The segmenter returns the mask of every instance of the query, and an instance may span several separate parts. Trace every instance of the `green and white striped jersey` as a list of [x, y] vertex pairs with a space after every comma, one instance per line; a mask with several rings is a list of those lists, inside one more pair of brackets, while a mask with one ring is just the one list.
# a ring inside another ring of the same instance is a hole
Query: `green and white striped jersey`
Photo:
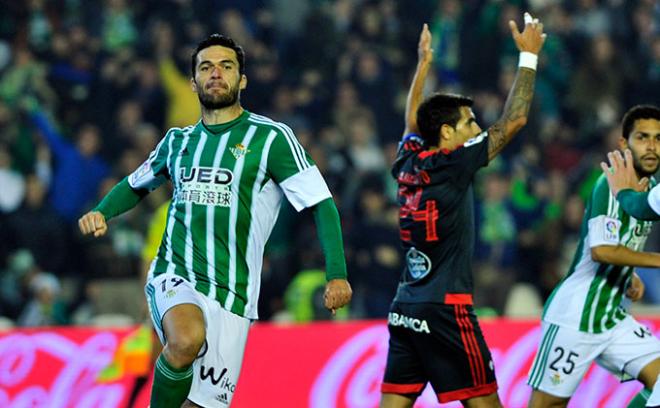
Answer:
[[[618, 202], [611, 194], [606, 178], [603, 174], [597, 181], [587, 206], [581, 228], [581, 236], [577, 250], [568, 273], [556, 287], [546, 303], [542, 319], [550, 323], [590, 333], [601, 333], [612, 328], [626, 317], [627, 313], [621, 303], [634, 268], [617, 266], [595, 262], [591, 256], [591, 248], [603, 245], [623, 245], [633, 250], [639, 251], [643, 249], [653, 223], [649, 221], [640, 221], [630, 216], [621, 209]], [[652, 179], [651, 184], [655, 185], [656, 181]]]
[[221, 125], [207, 126], [200, 121], [192, 127], [170, 129], [145, 162], [129, 176], [129, 184], [135, 189], [153, 190], [168, 179], [173, 182], [174, 192], [168, 212], [166, 229], [157, 255], [151, 265], [148, 279], [167, 272], [176, 274], [192, 282], [199, 292], [219, 302], [226, 310], [251, 319], [256, 319], [264, 247], [276, 221], [283, 195], [298, 211], [314, 205], [331, 196], [326, 183], [311, 158], [304, 150], [289, 127], [265, 117], [245, 111], [237, 119]]

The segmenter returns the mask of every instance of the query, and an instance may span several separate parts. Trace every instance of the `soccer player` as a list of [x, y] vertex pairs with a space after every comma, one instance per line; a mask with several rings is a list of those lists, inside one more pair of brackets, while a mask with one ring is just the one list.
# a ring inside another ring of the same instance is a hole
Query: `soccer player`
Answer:
[[[624, 153], [626, 157], [624, 159], [619, 151], [612, 152], [608, 154], [610, 166], [603, 162], [601, 166], [605, 172], [610, 190], [617, 199], [624, 210], [638, 219], [649, 220], [660, 220], [660, 187], [656, 186], [649, 191], [645, 191], [648, 181], [647, 177], [639, 180], [633, 164], [632, 152], [627, 148]], [[631, 122], [628, 126], [636, 125], [638, 133], [648, 134], [648, 137], [660, 137], [658, 133], [660, 118], [660, 108], [649, 105], [639, 105], [634, 110], [636, 121]]]
[[201, 121], [188, 127], [170, 129], [143, 164], [111, 190], [98, 206], [79, 220], [81, 233], [100, 236], [106, 233], [108, 220], [134, 207], [144, 196], [167, 180], [171, 180], [174, 190], [167, 217], [167, 224], [158, 253], [151, 265], [145, 290], [153, 322], [164, 348], [156, 364], [150, 408], [177, 407], [225, 407], [230, 405], [241, 367], [250, 322], [257, 318], [257, 304], [264, 246], [274, 226], [283, 196], [297, 209], [311, 208], [325, 255], [327, 283], [325, 293], [325, 306], [333, 312], [348, 303], [351, 297], [351, 289], [347, 281], [339, 216], [333, 200], [324, 180], [315, 164], [299, 143], [289, 127], [243, 109], [240, 103], [240, 92], [247, 86], [243, 49], [228, 37], [214, 34], [199, 43], [191, 58], [191, 89], [197, 93], [202, 111]]
[[[570, 269], [546, 302], [542, 318], [542, 340], [528, 377], [528, 384], [534, 389], [530, 401], [530, 407], [561, 407], [566, 405], [593, 361], [623, 378], [635, 378], [642, 382], [647, 390], [652, 390], [660, 371], [660, 341], [645, 327], [628, 314], [621, 304], [624, 294], [635, 301], [643, 295], [643, 285], [633, 271], [633, 267], [660, 267], [660, 254], [642, 251], [653, 222], [636, 219], [622, 207], [608, 187], [607, 178], [604, 174], [597, 181], [586, 209], [581, 231], [581, 239]], [[630, 149], [629, 157], [637, 177], [651, 177], [657, 170], [660, 163], [660, 114], [656, 108], [637, 106], [627, 112], [623, 119], [623, 132], [619, 142], [620, 149]], [[660, 390], [654, 390], [653, 401], [660, 401]]]
[[538, 54], [544, 42], [543, 25], [526, 14], [524, 32], [520, 33], [515, 22], [509, 22], [512, 36], [521, 54], [519, 68], [501, 118], [487, 130], [482, 132], [471, 109], [472, 100], [462, 96], [447, 94], [434, 94], [421, 103], [423, 86], [432, 60], [431, 35], [425, 24], [420, 37], [418, 49], [419, 60], [407, 100], [405, 133], [392, 171], [399, 183], [400, 236], [405, 253], [405, 265], [388, 318], [390, 337], [386, 369], [382, 386], [381, 408], [411, 407], [427, 383], [431, 383], [440, 403], [459, 400], [467, 407], [500, 407], [492, 360], [472, 308], [472, 265], [474, 226], [472, 181], [476, 171], [493, 159], [525, 124], [532, 100]]

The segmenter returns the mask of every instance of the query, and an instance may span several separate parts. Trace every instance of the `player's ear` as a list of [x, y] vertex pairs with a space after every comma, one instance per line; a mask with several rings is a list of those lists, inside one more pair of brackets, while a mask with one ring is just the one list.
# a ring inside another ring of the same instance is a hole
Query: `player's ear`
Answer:
[[247, 82], [247, 78], [245, 74], [241, 74], [241, 78], [239, 82], [239, 88], [240, 90], [244, 90], [247, 86], [248, 80]]
[[197, 85], [194, 78], [190, 78], [190, 82], [192, 91], [195, 93], [197, 93]]
[[443, 140], [450, 140], [453, 136], [455, 132], [454, 128], [447, 124], [443, 124], [440, 129], [440, 139]]
[[623, 151], [628, 148], [629, 148], [628, 141], [627, 139], [623, 137], [619, 137], [618, 144], [619, 149]]

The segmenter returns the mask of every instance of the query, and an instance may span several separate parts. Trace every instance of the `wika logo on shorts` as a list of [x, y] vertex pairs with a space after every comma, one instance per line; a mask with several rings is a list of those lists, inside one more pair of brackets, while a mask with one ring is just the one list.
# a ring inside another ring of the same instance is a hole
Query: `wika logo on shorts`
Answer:
[[235, 384], [231, 382], [229, 377], [227, 374], [228, 370], [224, 367], [216, 379], [215, 372], [215, 367], [209, 367], [208, 370], [206, 366], [202, 364], [200, 368], [200, 376], [202, 381], [208, 380], [215, 386], [219, 386], [223, 391], [227, 391], [233, 393], [235, 392]]

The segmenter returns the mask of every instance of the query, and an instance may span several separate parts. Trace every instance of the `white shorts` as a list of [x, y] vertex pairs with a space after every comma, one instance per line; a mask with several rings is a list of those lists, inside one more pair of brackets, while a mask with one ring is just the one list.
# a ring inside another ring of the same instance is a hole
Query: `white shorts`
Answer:
[[167, 344], [162, 326], [162, 318], [169, 309], [179, 304], [195, 304], [201, 309], [205, 320], [206, 334], [206, 341], [193, 365], [193, 380], [188, 399], [198, 405], [208, 408], [216, 407], [225, 408], [230, 405], [241, 368], [247, 336], [250, 325], [250, 320], [227, 311], [217, 302], [196, 291], [190, 282], [177, 275], [167, 273], [157, 276], [145, 285], [145, 291], [152, 321], [162, 343]]
[[542, 340], [528, 376], [528, 383], [532, 388], [560, 398], [568, 398], [572, 396], [586, 372], [594, 361], [623, 380], [637, 378], [641, 369], [660, 356], [660, 342], [649, 329], [635, 320], [630, 314], [609, 331], [597, 334], [588, 333], [542, 321]]

